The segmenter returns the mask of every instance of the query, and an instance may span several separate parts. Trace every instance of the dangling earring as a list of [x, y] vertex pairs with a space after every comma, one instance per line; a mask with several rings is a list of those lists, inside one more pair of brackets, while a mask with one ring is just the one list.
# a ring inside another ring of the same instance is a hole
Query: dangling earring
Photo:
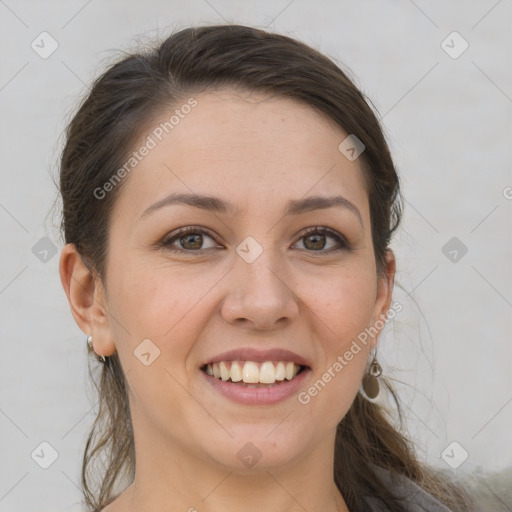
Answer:
[[363, 378], [361, 385], [361, 390], [366, 399], [373, 402], [376, 401], [379, 394], [380, 388], [378, 377], [382, 374], [382, 368], [377, 361], [377, 352], [375, 351], [374, 357], [368, 371]]
[[[87, 339], [87, 342], [89, 347], [89, 351], [94, 351], [93, 345], [92, 342], [92, 335], [89, 335]], [[104, 355], [97, 355], [97, 357], [98, 361], [105, 362], [105, 358]]]

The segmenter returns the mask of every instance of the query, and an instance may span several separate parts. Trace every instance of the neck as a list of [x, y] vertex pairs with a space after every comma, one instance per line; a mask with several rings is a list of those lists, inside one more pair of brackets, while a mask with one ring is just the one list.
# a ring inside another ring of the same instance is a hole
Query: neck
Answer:
[[276, 512], [300, 512], [318, 510], [329, 512], [348, 512], [346, 505], [333, 479], [333, 459], [335, 430], [320, 443], [299, 459], [278, 467], [265, 467], [263, 459], [252, 468], [244, 471], [220, 465], [210, 458], [200, 458], [189, 452], [185, 446], [170, 443], [169, 438], [163, 438], [154, 432], [149, 436], [136, 436], [136, 469], [134, 481], [114, 504], [120, 507], [109, 507], [105, 512], [120, 510], [124, 512], [147, 512], [155, 510], [166, 512], [180, 510], [186, 512], [258, 512], [265, 510]]

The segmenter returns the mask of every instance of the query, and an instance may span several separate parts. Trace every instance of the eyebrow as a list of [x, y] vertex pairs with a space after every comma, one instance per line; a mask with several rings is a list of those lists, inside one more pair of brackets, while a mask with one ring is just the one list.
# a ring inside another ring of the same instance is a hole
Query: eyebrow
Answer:
[[[191, 206], [204, 210], [224, 214], [230, 214], [234, 215], [239, 212], [239, 209], [229, 202], [217, 197], [187, 193], [175, 193], [169, 195], [150, 206], [141, 214], [141, 219], [153, 212], [169, 205], [180, 204]], [[311, 211], [336, 207], [342, 207], [347, 209], [357, 216], [362, 227], [363, 225], [361, 213], [354, 203], [342, 196], [333, 196], [329, 197], [319, 196], [311, 196], [306, 198], [289, 200], [285, 208], [284, 217], [292, 215], [296, 215]]]

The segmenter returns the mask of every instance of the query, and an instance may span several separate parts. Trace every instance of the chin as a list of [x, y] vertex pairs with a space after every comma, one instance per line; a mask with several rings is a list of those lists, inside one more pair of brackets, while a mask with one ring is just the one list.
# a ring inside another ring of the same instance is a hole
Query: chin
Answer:
[[304, 441], [305, 437], [291, 432], [285, 428], [279, 431], [278, 422], [270, 426], [266, 424], [257, 429], [244, 427], [243, 434], [236, 435], [222, 443], [217, 440], [207, 444], [204, 449], [211, 459], [224, 466], [230, 471], [248, 475], [278, 468], [283, 468], [289, 465], [294, 465], [297, 459], [301, 457], [307, 449]]

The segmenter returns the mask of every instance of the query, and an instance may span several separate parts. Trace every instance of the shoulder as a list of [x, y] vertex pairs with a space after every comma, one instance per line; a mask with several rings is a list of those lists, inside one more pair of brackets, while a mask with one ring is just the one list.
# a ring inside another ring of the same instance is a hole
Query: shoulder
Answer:
[[[379, 467], [375, 467], [375, 471], [388, 488], [391, 491], [402, 499], [406, 512], [452, 512], [449, 508], [415, 483], [402, 475], [394, 474]], [[377, 497], [371, 496], [364, 497], [369, 507], [368, 512], [387, 512], [387, 509]]]

